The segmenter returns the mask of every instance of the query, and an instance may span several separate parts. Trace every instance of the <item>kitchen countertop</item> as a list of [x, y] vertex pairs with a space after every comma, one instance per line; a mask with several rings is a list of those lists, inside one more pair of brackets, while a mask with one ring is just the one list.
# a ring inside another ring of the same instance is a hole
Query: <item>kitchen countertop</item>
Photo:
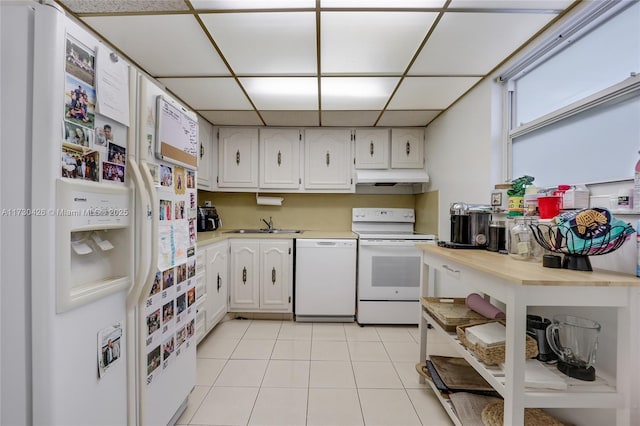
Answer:
[[350, 231], [327, 231], [305, 230], [301, 233], [276, 233], [272, 234], [264, 233], [229, 233], [224, 231], [232, 231], [233, 229], [226, 230], [226, 229], [209, 232], [198, 232], [197, 237], [197, 245], [201, 246], [220, 241], [231, 239], [317, 239], [357, 239], [358, 235]]
[[453, 249], [425, 244], [417, 244], [417, 247], [424, 251], [426, 255], [436, 256], [445, 261], [449, 260], [463, 266], [499, 277], [516, 284], [536, 286], [569, 286], [640, 287], [640, 279], [632, 275], [609, 271], [596, 269], [592, 272], [578, 271], [543, 267], [541, 262], [529, 262], [512, 259], [510, 256], [484, 250], [477, 250]]

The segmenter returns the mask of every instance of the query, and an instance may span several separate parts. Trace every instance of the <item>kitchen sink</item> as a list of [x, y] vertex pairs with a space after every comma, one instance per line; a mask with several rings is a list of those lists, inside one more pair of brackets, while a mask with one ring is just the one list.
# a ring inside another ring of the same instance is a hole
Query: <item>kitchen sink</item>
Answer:
[[243, 234], [299, 234], [304, 232], [300, 230], [282, 229], [236, 229], [237, 230], [225, 231], [226, 233]]

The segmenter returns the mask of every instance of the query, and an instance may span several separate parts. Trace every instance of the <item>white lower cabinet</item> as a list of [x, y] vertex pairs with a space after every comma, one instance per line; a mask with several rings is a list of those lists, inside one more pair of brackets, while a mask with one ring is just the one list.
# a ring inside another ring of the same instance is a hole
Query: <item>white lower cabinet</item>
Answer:
[[285, 313], [292, 312], [292, 302], [291, 304], [293, 269], [292, 254], [293, 240], [280, 240], [266, 239], [262, 240], [246, 239], [230, 240], [229, 292], [230, 290], [229, 307], [229, 312], [274, 312]]
[[206, 250], [206, 308], [207, 312], [206, 323], [206, 327], [207, 331], [211, 330], [227, 313], [228, 263], [228, 241], [223, 241], [208, 246]]

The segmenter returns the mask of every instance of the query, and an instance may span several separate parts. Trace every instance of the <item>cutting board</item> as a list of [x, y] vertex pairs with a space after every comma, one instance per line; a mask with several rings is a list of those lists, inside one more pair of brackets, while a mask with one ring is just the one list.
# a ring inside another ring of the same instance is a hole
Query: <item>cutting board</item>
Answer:
[[457, 415], [463, 426], [484, 426], [481, 416], [482, 410], [490, 403], [500, 401], [500, 398], [463, 392], [450, 394], [450, 399], [455, 409]]

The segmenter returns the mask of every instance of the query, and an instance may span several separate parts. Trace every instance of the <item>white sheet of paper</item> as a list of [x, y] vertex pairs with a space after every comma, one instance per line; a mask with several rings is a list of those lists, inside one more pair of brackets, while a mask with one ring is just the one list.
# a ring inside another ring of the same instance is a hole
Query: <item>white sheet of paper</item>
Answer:
[[111, 59], [111, 51], [105, 47], [100, 46], [96, 50], [96, 110], [97, 112], [123, 124], [129, 127], [129, 82], [128, 71], [129, 65], [120, 59], [116, 61]]

